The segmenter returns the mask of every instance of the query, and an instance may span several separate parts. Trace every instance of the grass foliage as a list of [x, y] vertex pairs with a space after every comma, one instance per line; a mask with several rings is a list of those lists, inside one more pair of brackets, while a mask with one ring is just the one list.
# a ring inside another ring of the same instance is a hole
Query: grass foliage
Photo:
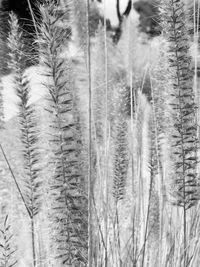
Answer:
[[1, 252], [0, 263], [2, 267], [9, 267], [16, 266], [17, 262], [15, 259], [15, 253], [16, 251], [13, 246], [13, 236], [10, 232], [10, 225], [8, 221], [8, 216], [6, 216], [4, 221], [3, 226], [0, 230], [1, 236], [0, 248]]
[[[25, 46], [26, 39], [15, 15], [10, 13], [10, 30], [8, 41], [9, 54], [6, 58], [9, 67], [12, 71], [12, 83], [17, 101], [18, 114], [13, 120], [16, 124], [18, 138], [13, 135], [12, 142], [20, 145], [7, 152], [3, 139], [0, 144], [3, 157], [0, 161], [0, 168], [8, 168], [18, 192], [17, 200], [25, 206], [27, 212], [19, 212], [24, 224], [27, 224], [27, 240], [22, 242], [22, 230], [15, 227], [14, 232], [19, 251], [24, 250], [22, 243], [26, 242], [27, 260], [24, 255], [15, 262], [14, 244], [7, 216], [2, 228], [0, 246], [2, 267], [23, 266], [78, 266], [155, 267], [198, 267], [200, 263], [200, 226], [199, 201], [200, 197], [199, 178], [199, 115], [198, 52], [192, 53], [192, 47], [199, 47], [198, 24], [199, 5], [195, 3], [192, 7], [180, 0], [163, 0], [159, 2], [161, 35], [150, 40], [140, 33], [133, 16], [124, 19], [121, 25], [121, 38], [117, 43], [113, 43], [113, 34], [106, 29], [106, 19], [102, 20], [97, 28], [97, 18], [98, 10], [95, 4], [78, 0], [52, 1], [46, 0], [40, 7], [41, 18], [39, 22], [34, 19], [34, 26], [37, 30], [32, 50], [37, 52], [38, 64], [42, 81], [40, 85], [45, 92], [39, 101], [33, 104], [31, 99], [33, 88], [26, 68], [27, 64]], [[4, 122], [3, 108], [4, 100], [0, 89], [0, 117], [1, 133], [6, 133], [7, 122]], [[2, 214], [9, 211], [13, 225], [19, 221], [13, 210], [1, 204]], [[19, 167], [12, 162], [17, 152], [19, 156], [16, 160], [20, 162]], [[1, 171], [3, 178], [9, 177], [8, 173]], [[42, 101], [42, 117], [38, 116]]]

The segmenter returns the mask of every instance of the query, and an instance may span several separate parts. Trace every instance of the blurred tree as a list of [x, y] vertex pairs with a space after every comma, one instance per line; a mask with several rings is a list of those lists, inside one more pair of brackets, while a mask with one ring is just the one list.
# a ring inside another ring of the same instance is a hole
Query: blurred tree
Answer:
[[159, 35], [160, 35], [161, 31], [159, 25], [159, 14], [158, 5], [156, 5], [156, 1], [138, 1], [133, 4], [135, 10], [139, 13], [140, 17], [139, 19], [140, 23], [139, 26], [141, 31], [146, 33], [150, 36], [148, 37], [153, 37]]

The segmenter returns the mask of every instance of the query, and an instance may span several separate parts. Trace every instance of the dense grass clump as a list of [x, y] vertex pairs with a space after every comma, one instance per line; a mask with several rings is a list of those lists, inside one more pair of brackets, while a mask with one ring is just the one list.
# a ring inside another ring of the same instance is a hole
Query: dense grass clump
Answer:
[[[26, 35], [19, 19], [11, 12], [6, 42], [6, 49], [0, 52], [6, 54], [4, 62], [11, 72], [10, 83], [5, 84], [3, 76], [0, 94], [0, 146], [2, 154], [0, 158], [0, 209], [4, 215], [9, 213], [9, 225], [7, 215], [1, 231], [0, 249], [2, 266], [66, 266], [145, 267], [178, 266], [198, 267], [200, 263], [200, 251], [199, 172], [199, 114], [198, 71], [199, 22], [198, 17], [199, 7], [197, 3], [188, 3], [189, 7], [181, 0], [163, 0], [155, 5], [129, 2], [123, 16], [120, 12], [118, 0], [116, 6], [120, 26], [113, 32], [106, 17], [107, 5], [102, 2], [100, 11], [94, 1], [53, 1], [45, 0], [38, 8], [40, 20], [35, 19], [38, 15], [33, 7], [29, 6], [35, 31], [30, 53], [27, 54]], [[8, 110], [8, 92], [11, 87], [16, 115], [9, 121], [5, 121], [4, 110]], [[37, 54], [37, 66], [27, 69], [31, 60], [35, 58]], [[159, 19], [147, 18], [143, 15], [155, 12]], [[133, 8], [138, 9], [140, 16], [137, 20], [132, 15]], [[141, 27], [141, 23], [151, 26], [152, 33]], [[38, 93], [38, 86], [41, 93], [39, 100], [35, 101], [35, 97]], [[14, 235], [10, 235], [10, 223]], [[146, 10], [146, 6], [151, 6], [151, 10]], [[32, 75], [36, 68], [38, 73]]]

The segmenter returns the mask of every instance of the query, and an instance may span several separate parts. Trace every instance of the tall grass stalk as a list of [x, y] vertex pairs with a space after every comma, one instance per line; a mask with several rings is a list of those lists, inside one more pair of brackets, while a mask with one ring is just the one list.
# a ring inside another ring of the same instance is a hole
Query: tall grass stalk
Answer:
[[[150, 177], [150, 181], [148, 195], [147, 209], [145, 222], [144, 237], [142, 253], [142, 257], [141, 264], [142, 267], [145, 266], [146, 249], [149, 232], [148, 234], [149, 228], [150, 215], [151, 209], [152, 195], [153, 187], [155, 176], [155, 165], [154, 167], [155, 161], [155, 152], [154, 145], [155, 147], [155, 142], [151, 142], [153, 143], [149, 145], [153, 146], [151, 148], [151, 152], [150, 173], [151, 171]], [[154, 138], [156, 137], [152, 137], [152, 139]], [[154, 132], [153, 130], [152, 132]], [[154, 126], [154, 123], [153, 124]]]
[[[163, 264], [162, 263], [162, 255], [163, 225], [163, 219], [164, 221], [163, 215], [164, 215], [163, 211], [165, 207], [164, 206], [164, 190], [163, 192], [164, 186], [162, 173], [161, 160], [161, 147], [159, 143], [160, 143], [159, 136], [162, 132], [162, 124], [160, 120], [158, 123], [160, 112], [158, 110], [160, 106], [160, 103], [156, 103], [155, 95], [154, 90], [154, 85], [152, 85], [152, 82], [150, 77], [151, 94], [152, 100], [152, 125], [153, 123], [152, 133], [154, 141], [152, 145], [152, 150], [154, 151], [154, 155], [151, 156], [155, 158], [152, 160], [152, 164], [151, 166], [154, 177], [157, 173], [157, 178], [159, 181], [159, 194], [160, 198], [159, 205], [159, 216], [160, 214], [159, 223], [159, 265]], [[160, 99], [158, 95], [157, 97], [157, 101], [160, 101], [162, 104], [162, 95], [160, 95]], [[160, 90], [160, 87], [157, 89]], [[160, 122], [161, 125], [159, 125], [159, 122]], [[151, 181], [152, 185], [153, 181]], [[157, 105], [157, 110], [156, 108]]]
[[[134, 52], [133, 45], [134, 42], [132, 34], [132, 27], [134, 27], [133, 23], [132, 22], [130, 18], [128, 21], [128, 71], [127, 69], [128, 77], [128, 82], [130, 90], [130, 129], [131, 127], [130, 136], [131, 147], [130, 150], [130, 154], [131, 160], [130, 158], [131, 166], [131, 171], [132, 191], [132, 215], [131, 213], [132, 219], [132, 234], [133, 260], [135, 257], [134, 258], [135, 250], [134, 252], [135, 247], [135, 201], [134, 197], [135, 193], [135, 180], [134, 159], [134, 131], [134, 110], [136, 110], [136, 91], [133, 86], [133, 56]], [[132, 262], [133, 266], [134, 267], [135, 265], [134, 259]], [[131, 4], [131, 11], [132, 9], [132, 2]]]
[[92, 91], [91, 70], [91, 54], [90, 33], [90, 23], [89, 19], [90, 11], [90, 1], [88, 0], [86, 2], [87, 28], [87, 57], [87, 62], [88, 82], [88, 94], [89, 98], [88, 107], [88, 121], [89, 125], [88, 130], [88, 163], [89, 161], [88, 168], [88, 267], [92, 267], [93, 263], [92, 258], [93, 251], [92, 232], [92, 194], [93, 196], [92, 187], [92, 161], [93, 163], [92, 156]]
[[108, 205], [109, 207], [108, 198], [108, 161], [108, 153], [109, 149], [108, 142], [108, 96], [108, 61], [107, 36], [106, 11], [106, 0], [104, 2], [104, 57], [105, 61], [104, 65], [105, 73], [105, 127], [104, 125], [105, 129], [104, 136], [105, 134], [104, 140], [105, 144], [104, 145], [104, 170], [105, 190], [105, 201], [104, 199], [105, 206], [105, 210], [104, 214], [105, 214], [104, 220], [105, 234], [105, 267], [109, 266], [108, 265], [108, 216]]
[[35, 216], [39, 213], [41, 204], [41, 193], [40, 195], [41, 182], [39, 178], [40, 167], [39, 166], [39, 159], [38, 136], [37, 120], [36, 115], [34, 108], [30, 103], [30, 86], [28, 78], [24, 72], [25, 67], [26, 63], [23, 58], [24, 52], [24, 41], [22, 35], [23, 33], [20, 31], [17, 17], [11, 13], [10, 20], [11, 31], [9, 35], [8, 40], [10, 51], [10, 66], [14, 73], [14, 81], [16, 93], [18, 97], [19, 116], [19, 126], [21, 134], [20, 138], [22, 145], [22, 154], [24, 163], [25, 183], [25, 187], [24, 191], [26, 196], [25, 201], [28, 207], [31, 223], [31, 228], [33, 260], [33, 266], [36, 266], [37, 262], [36, 257], [36, 250], [35, 241], [36, 237], [35, 226]]
[[183, 211], [183, 266], [187, 266], [188, 262], [188, 227], [187, 210], [191, 208], [196, 204], [198, 199], [197, 192], [198, 188], [197, 177], [197, 159], [196, 155], [197, 147], [197, 126], [195, 118], [196, 117], [194, 97], [192, 85], [193, 85], [193, 74], [191, 68], [191, 59], [189, 55], [189, 43], [186, 16], [184, 8], [184, 3], [180, 0], [163, 1], [162, 10], [163, 26], [166, 38], [169, 43], [168, 56], [171, 72], [173, 72], [171, 78], [173, 81], [173, 88], [171, 104], [173, 108], [174, 132], [171, 137], [172, 147], [172, 151], [175, 161], [175, 165], [176, 171], [174, 184], [176, 187], [175, 195], [177, 195], [176, 205], [182, 207]]
[[[51, 138], [49, 139], [52, 149], [52, 160], [50, 163], [56, 168], [51, 178], [51, 193], [52, 209], [51, 214], [52, 227], [55, 231], [56, 253], [56, 258], [63, 264], [71, 266], [76, 265], [85, 266], [88, 261], [88, 249], [87, 244], [88, 238], [87, 207], [87, 200], [82, 188], [82, 172], [79, 163], [80, 139], [81, 133], [80, 125], [78, 125], [78, 115], [76, 111], [77, 106], [75, 96], [71, 61], [62, 55], [64, 44], [69, 41], [71, 28], [71, 7], [72, 2], [69, 0], [63, 13], [58, 13], [58, 6], [54, 3], [47, 2], [41, 8], [41, 12], [43, 20], [41, 24], [39, 41], [40, 47], [41, 64], [46, 67], [44, 74], [48, 79], [45, 85], [48, 91], [47, 108], [51, 119], [50, 124]], [[61, 19], [66, 22], [64, 28], [58, 24]]]

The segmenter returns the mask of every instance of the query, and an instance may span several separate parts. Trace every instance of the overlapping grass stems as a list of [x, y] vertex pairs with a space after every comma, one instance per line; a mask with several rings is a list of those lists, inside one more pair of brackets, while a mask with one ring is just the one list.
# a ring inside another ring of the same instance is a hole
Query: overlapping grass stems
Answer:
[[22, 190], [26, 207], [31, 221], [32, 251], [33, 249], [33, 265], [36, 266], [35, 229], [35, 216], [39, 213], [41, 204], [41, 192], [40, 194], [41, 182], [39, 176], [40, 168], [38, 163], [40, 159], [39, 153], [38, 140], [38, 134], [37, 121], [35, 111], [33, 105], [30, 104], [30, 88], [29, 81], [24, 72], [26, 66], [26, 62], [24, 56], [24, 41], [22, 35], [22, 31], [20, 31], [18, 22], [17, 18], [14, 14], [10, 14], [10, 24], [11, 30], [8, 39], [8, 44], [10, 51], [10, 63], [9, 61], [10, 67], [14, 73], [14, 85], [18, 98], [19, 114], [18, 112], [19, 122], [19, 126], [21, 133], [20, 137], [22, 145], [22, 153], [24, 164], [24, 174], [25, 176], [23, 180], [24, 184], [24, 188]]
[[[44, 84], [47, 90], [46, 108], [50, 122], [48, 126], [48, 140], [50, 144], [49, 167], [52, 173], [46, 172], [50, 176], [50, 198], [51, 206], [50, 215], [46, 220], [50, 221], [50, 235], [52, 239], [51, 245], [55, 251], [56, 265], [61, 266], [166, 266], [199, 266], [198, 254], [200, 246], [198, 242], [199, 216], [193, 217], [191, 210], [198, 212], [195, 208], [199, 199], [199, 186], [197, 170], [197, 160], [198, 150], [196, 107], [193, 86], [193, 76], [189, 46], [186, 10], [182, 0], [163, 0], [160, 5], [163, 31], [162, 37], [165, 44], [153, 69], [149, 72], [152, 102], [148, 103], [146, 96], [142, 93], [143, 87], [136, 92], [135, 87], [137, 83], [133, 55], [129, 43], [129, 64], [124, 63], [122, 59], [128, 46], [122, 48], [121, 43], [112, 45], [112, 36], [106, 33], [105, 24], [91, 41], [89, 18], [90, 14], [89, 1], [77, 3], [73, 10], [73, 0], [65, 0], [65, 5], [59, 1], [46, 0], [40, 9], [41, 21], [37, 28], [37, 43], [39, 58], [39, 64], [43, 66]], [[41, 202], [40, 190], [44, 187], [40, 182], [40, 177], [37, 121], [34, 106], [30, 104], [30, 96], [29, 81], [25, 74], [23, 35], [19, 29], [17, 18], [11, 14], [11, 31], [9, 36], [10, 66], [14, 75], [14, 84], [18, 98], [19, 115], [18, 115], [24, 165], [25, 185], [20, 192], [31, 220], [33, 256], [33, 267], [37, 263], [35, 247], [35, 219], [40, 210]], [[71, 42], [75, 23], [78, 37], [73, 40], [82, 52], [80, 62], [84, 62], [86, 54], [88, 76], [84, 79], [83, 74], [73, 73], [74, 63], [65, 53]], [[3, 233], [6, 244], [0, 245], [3, 250], [3, 266], [13, 266], [14, 261], [8, 261], [12, 254], [6, 216]], [[89, 87], [89, 107], [83, 107], [79, 98], [81, 93], [76, 87], [76, 83], [80, 85]], [[89, 135], [87, 160], [83, 159], [81, 151], [85, 149], [81, 141], [82, 135]], [[80, 112], [85, 109], [89, 124], [83, 129]], [[173, 224], [174, 206], [178, 222], [182, 227], [182, 232]], [[89, 178], [86, 182], [85, 171], [89, 164]], [[166, 139], [169, 143], [169, 151], [164, 152]], [[126, 105], [131, 107], [131, 115], [126, 110]], [[166, 170], [170, 164], [174, 166], [171, 171]], [[167, 197], [171, 194], [173, 198], [172, 204]], [[172, 186], [165, 187], [172, 179]], [[134, 42], [134, 38], [129, 37], [129, 41]], [[82, 15], [80, 22], [75, 20]], [[178, 215], [181, 209], [184, 215]], [[127, 87], [130, 91], [127, 97]], [[170, 163], [164, 163], [166, 158]]]
[[[41, 64], [45, 67], [45, 75], [48, 80], [45, 85], [48, 90], [48, 108], [51, 120], [50, 127], [50, 139], [53, 155], [52, 161], [49, 163], [55, 165], [55, 170], [52, 176], [51, 190], [52, 194], [52, 213], [53, 227], [56, 233], [54, 237], [57, 249], [57, 258], [60, 258], [63, 265], [70, 266], [85, 266], [87, 262], [87, 200], [85, 196], [82, 192], [82, 176], [81, 169], [79, 165], [79, 141], [76, 137], [81, 135], [75, 133], [78, 129], [76, 123], [77, 121], [73, 110], [74, 92], [71, 65], [70, 61], [63, 57], [62, 53], [64, 48], [64, 44], [67, 44], [70, 38], [71, 30], [71, 8], [72, 2], [68, 1], [66, 5], [66, 9], [60, 13], [58, 11], [58, 6], [50, 1], [47, 1], [45, 5], [41, 7], [42, 20], [40, 28], [40, 37], [39, 41], [40, 47]], [[66, 24], [66, 28], [59, 27], [61, 21]]]

